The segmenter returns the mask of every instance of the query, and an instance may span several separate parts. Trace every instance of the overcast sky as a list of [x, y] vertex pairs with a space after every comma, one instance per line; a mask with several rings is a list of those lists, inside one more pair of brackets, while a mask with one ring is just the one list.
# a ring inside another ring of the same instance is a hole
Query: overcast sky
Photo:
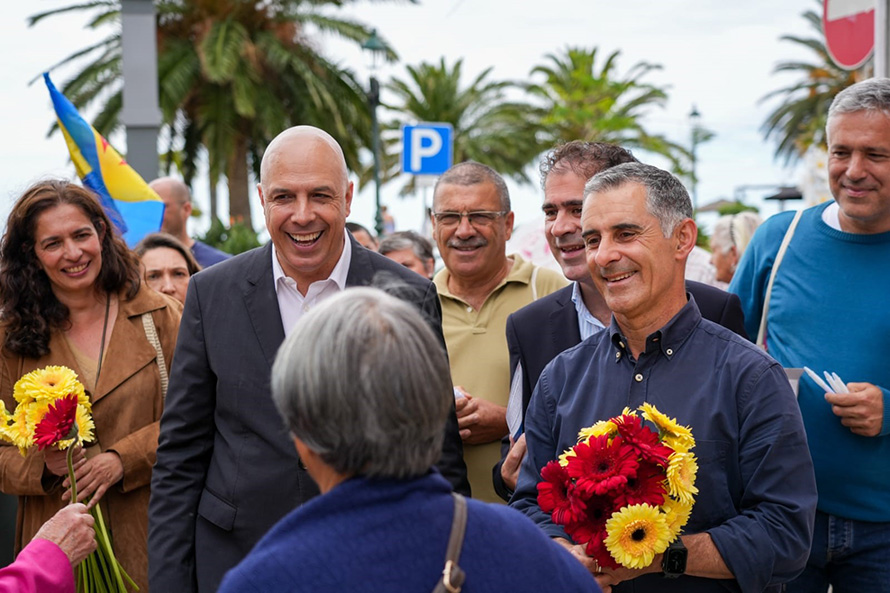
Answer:
[[[404, 65], [445, 58], [449, 64], [462, 57], [467, 81], [488, 66], [494, 66], [491, 78], [521, 80], [550, 53], [560, 53], [567, 47], [599, 47], [602, 56], [619, 49], [618, 72], [624, 73], [640, 60], [663, 66], [643, 80], [670, 88], [667, 108], [652, 110], [644, 122], [648, 129], [688, 145], [690, 134], [689, 112], [694, 104], [701, 114], [701, 124], [716, 133], [715, 139], [699, 147], [699, 203], [704, 204], [722, 197], [732, 197], [737, 187], [750, 184], [796, 184], [802, 172], [783, 168], [773, 160], [774, 143], [764, 143], [759, 128], [775, 102], [760, 105], [759, 98], [794, 79], [771, 74], [776, 62], [810, 57], [793, 43], [778, 41], [782, 34], [810, 35], [809, 27], [800, 15], [809, 8], [820, 9], [816, 0], [749, 0], [735, 3], [715, 0], [628, 1], [600, 0], [426, 0], [417, 5], [403, 3], [359, 2], [342, 13], [375, 27], [400, 55], [401, 61], [378, 72], [381, 81], [394, 74], [404, 78]], [[39, 0], [6, 3], [0, 47], [4, 60], [1, 98], [7, 133], [0, 157], [0, 212], [4, 221], [10, 205], [30, 183], [46, 175], [74, 176], [61, 135], [45, 138], [54, 116], [43, 81], [27, 86], [30, 80], [72, 52], [102, 39], [109, 31], [84, 31], [84, 15], [72, 14], [50, 19], [29, 29], [25, 19], [35, 12], [71, 4], [75, 1]], [[399, 228], [418, 228], [421, 220], [422, 202], [396, 196], [399, 183], [383, 187], [383, 200], [395, 214]], [[540, 219], [538, 186], [520, 186], [510, 183], [517, 223]], [[368, 62], [357, 49], [336, 40], [321, 39], [318, 47], [367, 79]], [[351, 220], [373, 225], [373, 192], [370, 187], [355, 198]], [[74, 71], [66, 68], [53, 75], [59, 88]], [[760, 197], [771, 192], [753, 191], [745, 195], [747, 201], [761, 206]], [[196, 200], [206, 209], [206, 188], [196, 188]], [[125, 148], [122, 136], [109, 139], [121, 152]], [[766, 205], [763, 214], [775, 213], [775, 205]], [[258, 210], [254, 220], [258, 227], [262, 222]]]

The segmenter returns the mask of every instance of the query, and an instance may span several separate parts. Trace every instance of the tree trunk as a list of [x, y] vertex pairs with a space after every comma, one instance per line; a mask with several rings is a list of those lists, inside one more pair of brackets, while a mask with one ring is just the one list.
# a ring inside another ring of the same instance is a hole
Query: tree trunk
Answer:
[[217, 192], [218, 178], [215, 178], [211, 173], [209, 181], [209, 208], [211, 225], [218, 218], [218, 199]]
[[252, 230], [252, 220], [249, 199], [248, 182], [247, 150], [248, 146], [247, 136], [239, 135], [235, 139], [233, 150], [227, 164], [227, 172], [231, 223], [240, 222]]

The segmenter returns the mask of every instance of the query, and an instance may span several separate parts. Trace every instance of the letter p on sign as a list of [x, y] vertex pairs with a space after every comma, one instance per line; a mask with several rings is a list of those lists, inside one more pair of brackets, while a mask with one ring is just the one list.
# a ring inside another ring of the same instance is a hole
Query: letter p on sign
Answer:
[[415, 175], [439, 175], [445, 172], [452, 165], [452, 140], [453, 130], [449, 124], [424, 123], [415, 125], [402, 127], [402, 172]]

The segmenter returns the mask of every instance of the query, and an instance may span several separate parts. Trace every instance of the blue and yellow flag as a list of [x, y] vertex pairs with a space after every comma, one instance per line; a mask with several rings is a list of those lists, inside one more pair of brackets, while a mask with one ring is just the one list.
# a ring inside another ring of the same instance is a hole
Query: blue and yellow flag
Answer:
[[97, 195], [106, 213], [131, 247], [148, 234], [159, 230], [163, 219], [164, 205], [160, 197], [100, 134], [82, 118], [73, 104], [55, 88], [47, 72], [43, 75], [51, 97], [58, 121], [77, 172], [83, 183]]

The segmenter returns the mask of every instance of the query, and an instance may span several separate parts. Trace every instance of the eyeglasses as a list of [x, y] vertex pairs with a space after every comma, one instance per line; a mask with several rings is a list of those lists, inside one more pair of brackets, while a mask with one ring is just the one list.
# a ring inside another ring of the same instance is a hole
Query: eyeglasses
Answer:
[[486, 227], [490, 225], [498, 218], [507, 214], [507, 211], [481, 211], [461, 212], [446, 211], [432, 214], [438, 224], [444, 227], [451, 227], [459, 225], [463, 217], [466, 217], [471, 225], [475, 227]]

